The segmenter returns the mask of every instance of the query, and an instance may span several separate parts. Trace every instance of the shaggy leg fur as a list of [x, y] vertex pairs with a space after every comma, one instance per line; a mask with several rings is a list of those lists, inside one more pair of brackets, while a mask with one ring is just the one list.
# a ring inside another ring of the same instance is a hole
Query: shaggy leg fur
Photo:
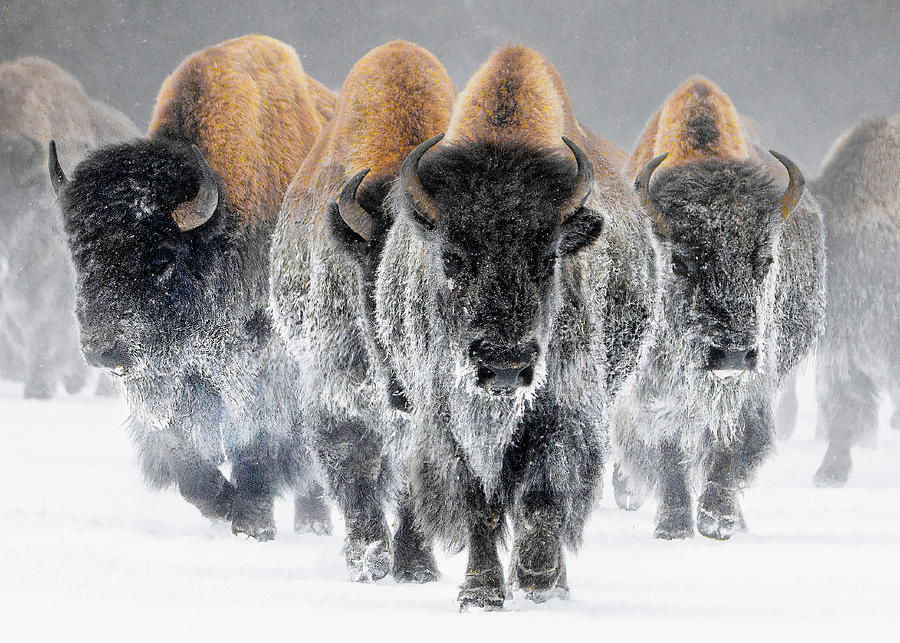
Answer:
[[295, 497], [294, 531], [299, 534], [306, 533], [313, 533], [317, 535], [332, 535], [332, 524], [329, 509], [326, 502], [323, 487], [314, 481], [305, 492], [298, 492]]
[[358, 420], [324, 417], [315, 430], [313, 445], [330, 491], [344, 514], [346, 525], [346, 533], [344, 551], [347, 565], [353, 581], [368, 582], [379, 580], [389, 573], [392, 560], [389, 542], [389, 532], [383, 511], [386, 494], [388, 473], [387, 464], [382, 453], [382, 441], [378, 435]]
[[796, 374], [793, 373], [788, 376], [778, 397], [776, 416], [776, 426], [778, 438], [782, 440], [788, 440], [793, 434], [796, 428], [798, 412], [798, 400], [796, 386]]
[[200, 459], [195, 453], [184, 454], [171, 464], [180, 493], [189, 502], [198, 508], [206, 518], [227, 520], [231, 518], [235, 492], [234, 487], [224, 477], [214, 464]]
[[432, 550], [431, 544], [419, 530], [415, 524], [413, 505], [408, 492], [404, 492], [398, 505], [398, 514], [399, 524], [393, 540], [393, 577], [398, 582], [405, 582], [424, 583], [439, 580], [440, 574]]
[[708, 463], [706, 485], [698, 503], [697, 516], [697, 530], [706, 537], [726, 541], [737, 531], [746, 531], [746, 525], [738, 503], [737, 493], [749, 485], [755, 472], [771, 449], [774, 433], [774, 420], [768, 406], [763, 402], [751, 400], [742, 411], [739, 430], [735, 438], [728, 444], [714, 444]]
[[621, 472], [619, 464], [616, 463], [613, 470], [612, 483], [616, 503], [619, 508], [628, 511], [636, 511], [642, 506], [646, 498], [646, 491], [642, 490]]
[[686, 457], [681, 448], [670, 442], [665, 442], [659, 449], [658, 459], [659, 465], [659, 483], [658, 491], [659, 503], [656, 519], [655, 537], [663, 539], [680, 539], [694, 537], [694, 522], [691, 504], [691, 494], [688, 481], [689, 471]]
[[877, 391], [870, 377], [856, 367], [849, 367], [849, 377], [839, 378], [832, 372], [819, 372], [817, 379], [818, 421], [824, 426], [824, 433], [829, 443], [825, 456], [814, 477], [814, 485], [821, 487], [837, 487], [846, 484], [852, 465], [851, 450], [862, 438], [876, 429], [878, 409]]
[[497, 528], [500, 520], [499, 516], [495, 515], [473, 525], [469, 543], [469, 553], [465, 581], [457, 598], [461, 612], [473, 608], [485, 609], [489, 611], [502, 609], [505, 598], [505, 586], [503, 570], [496, 550]]
[[274, 498], [276, 482], [273, 478], [274, 463], [258, 454], [248, 454], [234, 461], [232, 471], [232, 481], [236, 491], [233, 503], [232, 531], [235, 535], [245, 534], [259, 541], [268, 541], [274, 539], [276, 531], [274, 519]]

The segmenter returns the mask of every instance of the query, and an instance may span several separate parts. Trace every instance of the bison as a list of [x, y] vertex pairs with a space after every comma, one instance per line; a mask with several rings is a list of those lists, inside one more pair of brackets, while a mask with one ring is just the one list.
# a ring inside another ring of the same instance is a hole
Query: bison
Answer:
[[656, 260], [649, 226], [617, 165], [615, 148], [577, 125], [560, 75], [543, 57], [526, 47], [512, 46], [499, 50], [477, 71], [458, 98], [446, 136], [429, 139], [407, 157], [389, 199], [395, 213], [378, 272], [376, 299], [377, 326], [392, 368], [409, 398], [410, 421], [402, 436], [415, 517], [426, 535], [469, 550], [466, 576], [458, 597], [460, 608], [501, 608], [507, 593], [497, 546], [510, 519], [514, 536], [510, 583], [536, 602], [568, 594], [563, 547], [577, 547], [604, 467], [607, 401], [636, 363], [652, 320]]
[[0, 207], [0, 265], [5, 266], [0, 272], [0, 375], [25, 382], [24, 395], [30, 398], [51, 398], [61, 382], [68, 392], [81, 390], [90, 371], [79, 349], [77, 324], [74, 313], [74, 275], [60, 220], [55, 214], [54, 198], [45, 164], [49, 141], [55, 138], [66, 153], [60, 163], [69, 171], [91, 148], [138, 136], [138, 130], [126, 116], [101, 102], [89, 98], [76, 79], [50, 61], [36, 57], [26, 57], [0, 64], [0, 194], [4, 195]]
[[[744, 524], [737, 497], [771, 449], [773, 438], [773, 398], [783, 378], [812, 347], [822, 327], [824, 311], [824, 262], [821, 214], [815, 201], [804, 190], [804, 177], [792, 161], [772, 151], [771, 157], [749, 142], [733, 104], [714, 83], [697, 77], [678, 87], [648, 124], [630, 161], [630, 172], [663, 251], [662, 309], [652, 349], [615, 403], [612, 432], [625, 478], [633, 489], [642, 490], [656, 485], [659, 499], [655, 536], [669, 539], [691, 537], [695, 531], [691, 497], [694, 483], [701, 485], [695, 527], [707, 538], [727, 539]], [[626, 495], [619, 490], [620, 505]]]
[[823, 461], [814, 478], [817, 486], [839, 486], [846, 483], [851, 467], [851, 448], [864, 439], [873, 440], [878, 418], [878, 394], [883, 391], [894, 400], [894, 411], [889, 423], [895, 429], [900, 429], [900, 281], [896, 273], [900, 260], [900, 113], [891, 117], [865, 120], [839, 139], [826, 159], [821, 174], [810, 186], [822, 206], [828, 259], [826, 326], [817, 356], [816, 379], [819, 430], [830, 442]]
[[330, 490], [346, 517], [347, 530], [344, 553], [354, 580], [378, 580], [392, 569], [397, 580], [425, 582], [438, 576], [431, 550], [415, 529], [407, 502], [400, 506], [400, 524], [392, 548], [383, 509], [392, 486], [391, 437], [401, 420], [390, 409], [405, 408], [403, 393], [389, 371], [383, 349], [374, 331], [374, 286], [377, 267], [393, 215], [384, 201], [408, 151], [446, 128], [456, 91], [443, 67], [430, 53], [411, 43], [395, 41], [371, 50], [351, 70], [341, 91], [335, 117], [304, 162], [285, 199], [272, 248], [271, 300], [278, 330], [307, 375], [301, 401], [310, 425], [310, 441]]
[[[81, 329], [81, 347], [89, 363], [121, 377], [131, 413], [130, 426], [147, 480], [156, 487], [176, 483], [181, 494], [206, 516], [231, 520], [233, 531], [264, 540], [274, 538], [273, 495], [284, 483], [310, 494], [297, 505], [312, 511], [298, 521], [314, 529], [327, 529], [327, 514], [310, 469], [295, 388], [299, 375], [272, 326], [268, 309], [269, 246], [282, 196], [333, 107], [333, 96], [314, 90], [293, 49], [274, 39], [249, 35], [222, 43], [189, 56], [162, 85], [147, 139], [106, 147], [86, 157], [67, 182], [51, 144], [50, 166], [77, 275], [77, 314]], [[218, 467], [225, 459], [231, 463], [231, 481], [225, 479]]]

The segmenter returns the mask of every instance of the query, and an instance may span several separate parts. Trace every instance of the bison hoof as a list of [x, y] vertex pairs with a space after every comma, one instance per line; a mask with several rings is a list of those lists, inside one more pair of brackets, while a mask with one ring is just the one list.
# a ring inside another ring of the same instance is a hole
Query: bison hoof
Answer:
[[539, 604], [555, 598], [556, 599], [567, 600], [570, 595], [564, 569], [557, 568], [538, 572], [523, 569], [520, 565], [516, 565], [516, 585], [524, 594], [525, 598]]
[[473, 610], [495, 611], [503, 609], [506, 593], [503, 580], [503, 572], [499, 567], [481, 572], [467, 572], [466, 581], [461, 588], [457, 600], [461, 612]]
[[236, 535], [243, 534], [262, 542], [274, 540], [276, 532], [273, 511], [273, 500], [271, 496], [262, 496], [253, 494], [245, 496], [239, 492], [235, 499], [233, 511], [232, 526], [232, 532]]
[[697, 530], [705, 537], [718, 540], [727, 540], [738, 531], [746, 531], [746, 526], [739, 510], [733, 512], [716, 514], [717, 513], [702, 506], [698, 508], [697, 525]]
[[685, 539], [694, 537], [694, 526], [692, 513], [689, 507], [672, 508], [661, 509], [658, 514], [654, 534], [655, 538], [669, 540]]
[[640, 508], [646, 498], [646, 494], [632, 487], [630, 482], [620, 471], [618, 465], [615, 465], [613, 473], [612, 482], [615, 500], [618, 508], [628, 511], [634, 511]]
[[422, 584], [439, 580], [441, 576], [434, 557], [430, 549], [420, 549], [410, 546], [402, 546], [396, 540], [394, 545], [393, 576], [397, 582]]
[[345, 540], [344, 551], [347, 565], [352, 581], [357, 582], [375, 582], [386, 576], [391, 570], [392, 557], [389, 544], [385, 538], [369, 542], [355, 538]]
[[852, 466], [852, 462], [849, 449], [834, 449], [831, 446], [826, 453], [822, 463], [814, 476], [814, 485], [818, 487], [839, 487], [843, 486], [847, 483]]

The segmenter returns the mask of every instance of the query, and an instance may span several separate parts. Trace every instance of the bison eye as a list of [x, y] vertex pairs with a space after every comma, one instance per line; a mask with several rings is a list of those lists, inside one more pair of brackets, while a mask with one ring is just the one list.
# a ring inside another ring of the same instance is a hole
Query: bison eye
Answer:
[[556, 254], [551, 254], [542, 258], [538, 266], [538, 276], [542, 278], [549, 277], [553, 273], [557, 260]]
[[451, 252], [445, 252], [443, 256], [443, 265], [445, 274], [448, 278], [452, 278], [459, 274], [462, 268], [463, 259], [458, 255]]
[[674, 256], [672, 260], [672, 272], [676, 275], [682, 277], [689, 277], [694, 273], [696, 266], [696, 262], [685, 257], [678, 256]]

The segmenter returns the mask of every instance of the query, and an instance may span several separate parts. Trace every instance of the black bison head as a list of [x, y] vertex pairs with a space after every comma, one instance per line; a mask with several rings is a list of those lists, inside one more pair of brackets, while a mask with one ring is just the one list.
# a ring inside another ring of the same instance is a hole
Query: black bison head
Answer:
[[785, 219], [801, 198], [804, 184], [802, 174], [791, 161], [772, 152], [789, 170], [790, 184], [785, 194], [775, 188], [772, 178], [760, 167], [748, 161], [710, 161], [671, 168], [659, 172], [650, 188], [650, 177], [666, 155], [661, 155], [648, 163], [636, 180], [635, 186], [660, 238], [667, 249], [671, 272], [664, 293], [667, 320], [684, 339], [697, 366], [721, 378], [728, 378], [756, 369], [762, 348], [760, 340], [765, 311], [764, 296]]
[[205, 285], [221, 272], [226, 231], [219, 211], [223, 208], [222, 187], [197, 148], [183, 141], [153, 140], [110, 146], [96, 151], [79, 164], [69, 182], [57, 163], [55, 145], [50, 143], [50, 179], [56, 191], [76, 271], [77, 307], [83, 351], [90, 364], [125, 376], [139, 370], [153, 351], [164, 351], [203, 322], [204, 298], [210, 295]]
[[425, 152], [441, 139], [437, 136], [416, 148], [403, 163], [396, 193], [397, 208], [423, 241], [429, 301], [434, 303], [433, 318], [445, 331], [455, 360], [470, 383], [496, 394], [507, 396], [540, 385], [551, 331], [562, 298], [559, 263], [594, 241], [602, 231], [602, 218], [584, 206], [593, 184], [593, 166], [583, 151], [571, 141], [564, 140], [575, 156], [533, 146], [486, 142], [469, 142], [442, 147], [423, 159]]

